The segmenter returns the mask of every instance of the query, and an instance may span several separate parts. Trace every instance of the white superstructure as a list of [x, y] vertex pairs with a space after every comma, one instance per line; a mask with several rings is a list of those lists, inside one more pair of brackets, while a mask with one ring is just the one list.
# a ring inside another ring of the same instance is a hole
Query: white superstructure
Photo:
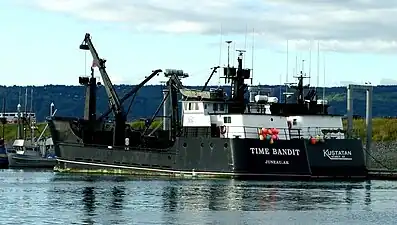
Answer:
[[[0, 118], [4, 117], [5, 118], [6, 118], [7, 123], [17, 123], [18, 117], [18, 112], [7, 112], [3, 113], [0, 113]], [[32, 112], [21, 112], [21, 117], [24, 117], [31, 120], [32, 122], [36, 122], [36, 114]]]
[[[292, 138], [307, 138], [327, 135], [327, 138], [345, 138], [341, 130], [343, 129], [342, 116], [326, 115], [302, 115], [290, 116], [272, 115], [270, 109], [271, 104], [277, 103], [279, 98], [266, 95], [256, 92], [257, 94], [250, 96], [250, 100], [257, 104], [251, 105], [250, 113], [240, 114], [229, 114], [228, 105], [223, 101], [202, 100], [202, 101], [194, 100], [182, 100], [182, 115], [183, 127], [216, 127], [220, 129], [220, 137], [227, 138], [259, 138], [258, 128], [275, 128], [279, 130], [278, 138], [284, 140], [288, 140]], [[325, 130], [332, 130], [332, 132], [327, 134], [322, 133]], [[324, 101], [318, 101], [318, 104], [322, 104]]]

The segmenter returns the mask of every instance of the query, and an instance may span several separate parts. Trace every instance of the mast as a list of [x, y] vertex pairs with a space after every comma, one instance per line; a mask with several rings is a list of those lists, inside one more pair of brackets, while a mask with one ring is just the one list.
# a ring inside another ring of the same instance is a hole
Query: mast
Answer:
[[[86, 33], [83, 41], [79, 48], [82, 50], [89, 50], [93, 58], [93, 64], [91, 67], [91, 72], [92, 70], [90, 81], [93, 77], [93, 67], [97, 66], [100, 72], [105, 89], [108, 96], [110, 107], [113, 110], [115, 119], [114, 124], [113, 141], [113, 145], [123, 145], [124, 143], [125, 128], [126, 116], [125, 114], [119, 98], [108, 75], [106, 71], [105, 67], [106, 60], [100, 58], [91, 40], [91, 37], [89, 33]], [[94, 122], [93, 118], [95, 116], [92, 109], [94, 101], [89, 101], [93, 103], [89, 104], [90, 112], [89, 118], [93, 119], [89, 121]], [[90, 94], [96, 95], [96, 88], [91, 88], [95, 84], [90, 84]], [[90, 99], [94, 97], [95, 96], [90, 96]]]
[[[310, 40], [309, 56], [309, 70], [308, 75], [309, 73], [309, 77], [311, 77], [311, 70], [312, 56], [312, 40]], [[312, 78], [309, 78], [309, 85], [310, 83], [311, 80], [310, 79]]]
[[253, 31], [252, 36], [252, 51], [251, 49], [252, 53], [251, 51], [252, 57], [252, 59], [251, 72], [252, 70], [251, 75], [251, 86], [253, 83], [253, 77], [254, 73], [253, 69], [254, 65], [254, 45], [255, 41], [254, 43], [255, 39], [254, 40], [255, 31], [253, 27], [252, 33]]
[[5, 111], [6, 99], [4, 95], [3, 97], [3, 101], [2, 116], [1, 120], [2, 126], [2, 137], [4, 141], [5, 133], [5, 125], [7, 121], [6, 122]]
[[32, 117], [33, 105], [33, 86], [31, 89], [30, 105], [29, 119], [30, 123], [30, 127], [31, 135], [30, 133], [31, 139], [32, 144], [34, 140], [34, 131], [35, 127], [33, 123], [32, 119], [31, 115]]
[[318, 86], [319, 88], [320, 72], [320, 44], [318, 40], [317, 45], [317, 80], [316, 91], [317, 91]]
[[325, 96], [325, 91], [326, 79], [325, 81], [326, 77], [326, 69], [325, 65], [326, 65], [325, 53], [322, 54], [324, 54], [323, 57], [324, 62], [323, 63], [323, 84], [322, 103], [323, 112], [324, 112]]
[[[223, 36], [222, 38], [223, 34], [222, 25], [221, 23], [220, 30], [220, 35], [219, 50], [219, 61], [218, 66], [221, 66], [222, 60], [222, 42]], [[221, 79], [219, 74], [218, 79], [218, 88], [220, 85], [220, 81]]]
[[27, 115], [27, 108], [28, 94], [28, 89], [26, 86], [25, 90], [25, 94], [24, 107], [24, 112], [25, 114], [24, 116], [26, 119]]
[[17, 112], [18, 118], [17, 116], [18, 122], [17, 137], [17, 139], [23, 139], [23, 132], [21, 122], [21, 105], [22, 104], [18, 103], [17, 108]]
[[241, 114], [245, 111], [246, 105], [244, 96], [247, 88], [247, 85], [244, 83], [245, 79], [251, 79], [251, 69], [243, 69], [243, 59], [245, 50], [235, 50], [238, 54], [237, 60], [238, 64], [238, 68], [230, 67], [230, 59], [229, 61], [230, 53], [230, 45], [231, 41], [225, 41], [228, 45], [228, 66], [224, 68], [224, 73], [225, 83], [230, 82], [232, 95], [231, 98], [232, 102], [229, 106], [229, 112]]
[[230, 68], [230, 43], [231, 45], [232, 41], [226, 41], [227, 45], [228, 45], [227, 49], [228, 55], [227, 54], [228, 60], [227, 58], [228, 62], [227, 67]]

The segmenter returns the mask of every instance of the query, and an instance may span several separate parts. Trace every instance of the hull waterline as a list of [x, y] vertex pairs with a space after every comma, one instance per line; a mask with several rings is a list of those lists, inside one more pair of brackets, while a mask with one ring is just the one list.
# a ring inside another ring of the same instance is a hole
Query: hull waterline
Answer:
[[12, 153], [8, 153], [9, 168], [53, 168], [57, 164], [56, 159], [52, 158], [44, 158], [37, 156], [24, 155], [20, 154]]
[[[219, 178], [266, 179], [352, 179], [366, 179], [367, 172], [360, 140], [329, 140], [312, 146], [307, 140], [280, 140], [273, 143], [252, 139], [190, 138], [178, 138], [174, 145], [167, 150], [123, 148], [109, 148], [105, 146], [93, 146], [60, 142], [56, 144], [57, 164], [54, 171], [63, 172], [94, 173], [127, 174], [132, 175], [155, 176]], [[344, 146], [343, 150], [335, 150], [335, 146]]]

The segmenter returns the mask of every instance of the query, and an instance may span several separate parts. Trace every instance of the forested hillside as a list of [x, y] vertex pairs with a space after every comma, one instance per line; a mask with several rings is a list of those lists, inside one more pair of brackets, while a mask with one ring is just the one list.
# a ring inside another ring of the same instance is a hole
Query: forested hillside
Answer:
[[[52, 101], [58, 110], [56, 115], [81, 117], [83, 115], [84, 99], [85, 92], [83, 86], [48, 85], [34, 87], [33, 98], [33, 111], [36, 112], [38, 121], [43, 121], [49, 113], [49, 106]], [[162, 86], [158, 85], [146, 86], [140, 91], [131, 108], [128, 119], [132, 120], [137, 118], [148, 117], [155, 111], [162, 98]], [[374, 88], [373, 105], [373, 116], [378, 117], [397, 116], [397, 86], [378, 86]], [[333, 87], [325, 89], [325, 95], [331, 105], [330, 112], [340, 114], [346, 114], [346, 87]], [[6, 111], [15, 111], [19, 100], [24, 110], [25, 91], [26, 87], [13, 86], [9, 87], [0, 86], [0, 97], [5, 96], [6, 102]], [[356, 91], [354, 94], [354, 114], [364, 116], [365, 114], [365, 91]], [[108, 103], [104, 88], [100, 86], [99, 90], [97, 108], [100, 113], [104, 111], [108, 108]], [[117, 85], [116, 89], [120, 97], [129, 91], [134, 86], [128, 85]], [[273, 96], [279, 96], [280, 90], [280, 86], [262, 86], [273, 89]], [[30, 109], [30, 91], [31, 87], [28, 87], [28, 95], [27, 108]], [[130, 102], [127, 101], [124, 106], [128, 108]], [[323, 94], [322, 89], [319, 89], [319, 96]], [[284, 86], [281, 90], [284, 91]]]

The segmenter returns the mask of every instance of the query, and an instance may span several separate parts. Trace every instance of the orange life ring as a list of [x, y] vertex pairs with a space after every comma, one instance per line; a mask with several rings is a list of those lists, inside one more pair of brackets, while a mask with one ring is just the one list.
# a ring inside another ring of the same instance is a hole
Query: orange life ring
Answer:
[[226, 132], [226, 126], [220, 126], [220, 132], [221, 134], [225, 134]]

